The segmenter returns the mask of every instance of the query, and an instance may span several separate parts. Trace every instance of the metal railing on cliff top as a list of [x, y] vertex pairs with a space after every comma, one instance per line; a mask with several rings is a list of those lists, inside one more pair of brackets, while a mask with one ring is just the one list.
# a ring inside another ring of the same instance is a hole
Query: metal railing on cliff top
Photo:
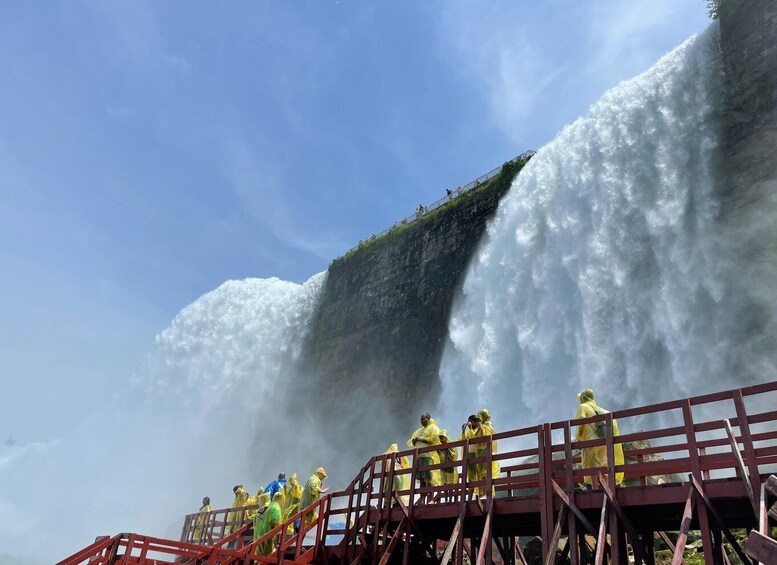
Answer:
[[[382, 231], [367, 238], [360, 240], [358, 244], [344, 253], [340, 258], [346, 255], [360, 246], [375, 240], [384, 236], [393, 230], [402, 226], [406, 226], [448, 203], [464, 193], [481, 186], [486, 182], [497, 176], [502, 170], [505, 164], [503, 164], [464, 185], [459, 186], [438, 200], [427, 206], [420, 205], [413, 214], [406, 216], [390, 227]], [[508, 162], [509, 163], [528, 160], [537, 152], [534, 150], [527, 150]]]

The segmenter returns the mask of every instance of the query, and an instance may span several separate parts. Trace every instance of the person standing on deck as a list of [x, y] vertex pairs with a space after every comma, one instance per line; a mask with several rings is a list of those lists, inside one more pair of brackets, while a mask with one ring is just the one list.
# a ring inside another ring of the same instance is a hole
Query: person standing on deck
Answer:
[[[576, 412], [575, 419], [582, 419], [608, 413], [608, 411], [598, 406], [594, 399], [594, 391], [588, 388], [578, 394], [579, 405]], [[581, 451], [583, 468], [607, 467], [608, 463], [606, 445], [591, 447], [584, 447]], [[576, 441], [587, 441], [607, 438], [607, 423], [603, 420], [596, 422], [578, 425], [576, 433]], [[614, 443], [615, 465], [624, 465], [624, 457], [622, 444]], [[584, 481], [594, 489], [599, 489], [599, 480], [597, 475], [586, 475]], [[613, 418], [613, 437], [620, 436], [617, 421]], [[616, 477], [616, 484], [621, 484], [624, 476], [623, 472], [617, 472]], [[608, 476], [607, 473], [602, 473], [606, 480]]]
[[[458, 439], [461, 440], [471, 440], [484, 437], [489, 434], [488, 430], [483, 426], [480, 417], [476, 415], [470, 415], [467, 422], [462, 425], [462, 432]], [[485, 480], [487, 472], [485, 462], [467, 463], [467, 482], [480, 482]], [[469, 460], [485, 457], [488, 447], [485, 441], [469, 442], [467, 455]], [[474, 492], [475, 496], [485, 497], [485, 486], [475, 486]]]
[[[438, 445], [440, 444], [440, 430], [428, 412], [420, 415], [421, 428], [415, 431], [407, 442], [407, 446], [421, 448]], [[440, 472], [438, 468], [434, 470], [428, 470], [418, 471], [416, 475], [420, 488], [438, 486], [441, 484]], [[418, 466], [422, 467], [427, 466], [435, 465], [440, 463], [439, 455], [437, 450], [423, 452], [418, 454]], [[426, 494], [422, 494], [421, 499], [427, 498]]]
[[208, 518], [208, 513], [212, 511], [213, 509], [210, 503], [210, 499], [207, 496], [202, 499], [202, 505], [196, 518], [195, 521], [193, 533], [193, 539], [195, 543], [199, 543]]
[[[327, 475], [323, 467], [319, 467], [313, 473], [304, 486], [300, 506], [301, 510], [320, 500], [321, 494], [327, 492], [328, 488], [322, 488], [322, 481], [326, 479]], [[306, 526], [313, 522], [318, 517], [318, 507], [313, 511], [305, 513], [304, 525]]]
[[[456, 448], [448, 447], [449, 439], [447, 430], [442, 430], [439, 435], [440, 443], [442, 449], [438, 450], [438, 453], [441, 463], [456, 463], [458, 460], [458, 453]], [[459, 476], [457, 466], [441, 469], [441, 481], [443, 485], [454, 485], [458, 483]], [[445, 496], [447, 498], [450, 493]]]
[[[492, 423], [490, 413], [488, 409], [483, 408], [477, 414], [480, 419], [484, 428], [488, 435], [495, 435], [497, 432]], [[497, 479], [500, 477], [501, 469], [500, 465], [498, 461], [492, 461], [492, 478]], [[497, 441], [492, 439], [491, 446], [493, 456], [498, 454], [498, 448]]]

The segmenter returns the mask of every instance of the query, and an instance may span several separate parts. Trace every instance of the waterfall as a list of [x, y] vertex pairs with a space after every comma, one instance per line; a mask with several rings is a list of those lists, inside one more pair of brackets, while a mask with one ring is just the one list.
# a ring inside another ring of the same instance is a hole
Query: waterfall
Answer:
[[251, 279], [227, 282], [184, 308], [157, 338], [148, 359], [130, 382], [99, 408], [75, 434], [44, 444], [0, 446], [0, 563], [28, 562], [18, 555], [32, 555], [44, 562], [54, 562], [92, 542], [95, 536], [131, 531], [177, 539], [185, 514], [197, 511], [203, 496], [209, 496], [216, 508], [231, 505], [233, 484], [242, 483], [254, 494], [278, 469], [265, 465], [265, 456], [272, 453], [270, 446], [257, 453], [254, 438], [258, 430], [265, 429], [289, 379], [293, 379], [301, 349], [325, 280], [324, 272], [301, 284], [272, 279]]
[[[775, 351], [752, 347], [760, 336], [741, 331], [742, 296], [732, 296], [740, 269], [727, 241], [733, 237], [718, 220], [720, 209], [716, 173], [722, 106], [722, 71], [717, 24], [686, 41], [645, 73], [612, 89], [590, 108], [589, 114], [563, 129], [554, 140], [542, 148], [518, 176], [502, 202], [471, 265], [449, 323], [450, 340], [440, 365], [443, 384], [441, 411], [448, 421], [463, 421], [481, 406], [489, 407], [503, 429], [574, 416], [577, 391], [591, 386], [605, 405], [613, 409], [739, 386], [764, 379], [764, 368], [775, 368]], [[775, 300], [759, 306], [774, 320]], [[753, 280], [746, 284], [763, 287], [768, 282]]]

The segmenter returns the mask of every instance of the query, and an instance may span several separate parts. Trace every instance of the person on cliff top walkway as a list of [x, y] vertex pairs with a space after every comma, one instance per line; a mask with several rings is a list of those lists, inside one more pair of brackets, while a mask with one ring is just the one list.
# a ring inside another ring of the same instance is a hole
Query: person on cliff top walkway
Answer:
[[[440, 443], [441, 447], [438, 451], [439, 458], [441, 463], [452, 463], [455, 465], [458, 460], [458, 452], [456, 448], [448, 447], [449, 439], [447, 430], [442, 430], [439, 435]], [[446, 468], [440, 470], [442, 485], [457, 485], [459, 476], [457, 466]], [[443, 495], [442, 500], [452, 500], [452, 492], [449, 491]]]
[[[407, 445], [411, 447], [422, 448], [439, 445], [441, 441], [439, 440], [440, 430], [435, 421], [431, 418], [430, 414], [425, 412], [420, 415], [421, 428], [418, 428], [407, 442]], [[418, 470], [416, 476], [421, 488], [428, 487], [432, 487], [441, 485], [440, 469], [433, 470]], [[438, 452], [434, 450], [418, 453], [418, 467], [425, 467], [439, 464], [440, 460]], [[431, 493], [422, 493], [420, 497], [421, 502], [431, 499]]]
[[[479, 416], [474, 414], [469, 416], [468, 421], [462, 425], [462, 433], [457, 440], [471, 440], [485, 437], [491, 434], [489, 428], [484, 427]], [[467, 482], [481, 482], [485, 480], [487, 475], [487, 469], [485, 461], [481, 462], [467, 464]], [[467, 449], [468, 460], [485, 457], [488, 450], [488, 441], [469, 442]], [[474, 487], [474, 493], [475, 497], [486, 497], [486, 492], [484, 484]], [[492, 486], [492, 495], [493, 497], [494, 491]]]
[[[579, 405], [576, 412], [575, 419], [582, 419], [608, 413], [608, 411], [598, 406], [594, 399], [594, 391], [588, 388], [578, 394]], [[607, 467], [608, 463], [606, 445], [582, 448], [582, 468]], [[607, 437], [607, 428], [606, 421], [602, 420], [577, 426], [576, 441], [600, 440]], [[624, 465], [624, 457], [622, 444], [614, 443], [615, 465]], [[599, 489], [599, 480], [597, 475], [587, 475], [584, 480], [593, 489]], [[613, 437], [620, 436], [617, 421], [612, 419]], [[619, 471], [616, 475], [616, 484], [622, 484], [624, 474]], [[605, 481], [609, 475], [603, 473]]]
[[[327, 475], [323, 467], [318, 467], [307, 481], [303, 489], [302, 497], [299, 508], [303, 509], [320, 500], [322, 494], [327, 492], [328, 488], [322, 488], [322, 481], [326, 479]], [[304, 519], [304, 525], [306, 526], [313, 522], [318, 517], [318, 507], [314, 510], [306, 513]]]
[[264, 492], [269, 492], [272, 500], [274, 496], [278, 491], [282, 490], [286, 483], [286, 474], [282, 472], [278, 476], [277, 480], [270, 483], [265, 487]]
[[202, 499], [202, 505], [199, 510], [199, 514], [196, 516], [193, 532], [193, 539], [195, 543], [199, 543], [209, 517], [208, 513], [212, 511], [213, 509], [210, 503], [210, 499], [207, 496]]
[[[497, 432], [491, 420], [491, 415], [488, 409], [482, 408], [477, 415], [480, 419], [484, 428], [489, 435], [495, 435]], [[492, 478], [496, 479], [500, 477], [501, 469], [500, 465], [498, 461], [492, 461]], [[495, 455], [498, 453], [498, 443], [496, 440], [492, 440], [492, 454]]]

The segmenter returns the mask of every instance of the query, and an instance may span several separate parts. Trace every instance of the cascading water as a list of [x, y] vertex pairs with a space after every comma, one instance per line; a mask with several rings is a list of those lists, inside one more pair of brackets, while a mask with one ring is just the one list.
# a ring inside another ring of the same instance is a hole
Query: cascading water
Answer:
[[[763, 378], [761, 371], [776, 364], [773, 350], [742, 364], [742, 357], [754, 353], [748, 342], [759, 338], [736, 330], [745, 322], [737, 316], [731, 281], [737, 277], [736, 258], [729, 254], [726, 231], [717, 221], [720, 206], [716, 193], [716, 150], [721, 120], [722, 75], [717, 24], [664, 56], [651, 70], [609, 91], [591, 109], [589, 115], [569, 125], [531, 160], [505, 196], [472, 263], [449, 325], [451, 339], [442, 360], [443, 392], [440, 408], [448, 421], [461, 420], [484, 404], [499, 416], [501, 428], [572, 417], [577, 402], [574, 392], [592, 386], [611, 408], [625, 407], [746, 384]], [[774, 320], [775, 301], [765, 305]]]
[[[131, 383], [106, 403], [111, 407], [94, 414], [75, 435], [50, 443], [22, 446], [0, 446], [0, 563], [27, 563], [24, 559], [3, 554], [32, 555], [44, 562], [53, 562], [93, 541], [96, 535], [135, 531], [177, 538], [184, 514], [196, 511], [203, 496], [208, 495], [220, 508], [231, 503], [231, 487], [239, 482], [254, 491], [278, 469], [265, 467], [265, 458], [252, 449], [255, 433], [268, 423], [262, 415], [276, 405], [285, 383], [294, 378], [296, 363], [325, 279], [323, 272], [301, 285], [276, 279], [229, 281], [182, 310], [167, 329], [160, 334], [145, 366]], [[263, 455], [272, 454], [272, 446], [265, 446]], [[39, 543], [45, 531], [46, 544]]]

